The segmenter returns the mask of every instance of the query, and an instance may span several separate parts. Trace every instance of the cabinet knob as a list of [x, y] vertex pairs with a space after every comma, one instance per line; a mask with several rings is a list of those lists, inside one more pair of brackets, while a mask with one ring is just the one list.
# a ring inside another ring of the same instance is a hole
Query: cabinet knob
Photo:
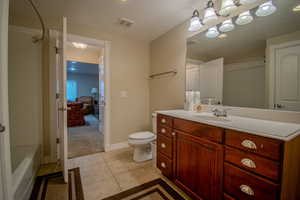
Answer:
[[161, 123], [166, 123], [166, 119], [162, 118], [161, 121]]
[[163, 143], [161, 143], [161, 147], [164, 148], [166, 148], [166, 145]]
[[163, 162], [162, 161], [161, 166], [162, 168], [166, 168], [166, 164]]
[[245, 166], [249, 167], [250, 168], [256, 168], [256, 165], [254, 161], [250, 159], [246, 158], [243, 158], [241, 161], [241, 163]]
[[177, 134], [174, 132], [172, 132], [172, 136], [175, 136]]
[[246, 185], [240, 185], [240, 190], [244, 193], [250, 196], [254, 196], [254, 192], [250, 186]]
[[243, 146], [250, 149], [257, 149], [257, 147], [255, 143], [253, 141], [249, 140], [243, 140], [241, 144]]
[[164, 128], [162, 128], [161, 131], [162, 133], [166, 133], [166, 129]]

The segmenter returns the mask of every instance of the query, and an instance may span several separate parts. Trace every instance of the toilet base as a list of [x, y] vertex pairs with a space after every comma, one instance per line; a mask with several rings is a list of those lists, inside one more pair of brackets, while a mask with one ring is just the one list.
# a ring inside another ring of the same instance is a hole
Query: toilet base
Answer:
[[133, 160], [136, 162], [141, 162], [149, 160], [151, 160], [153, 157], [152, 151], [151, 144], [148, 144], [144, 145], [139, 145], [134, 147], [134, 153]]

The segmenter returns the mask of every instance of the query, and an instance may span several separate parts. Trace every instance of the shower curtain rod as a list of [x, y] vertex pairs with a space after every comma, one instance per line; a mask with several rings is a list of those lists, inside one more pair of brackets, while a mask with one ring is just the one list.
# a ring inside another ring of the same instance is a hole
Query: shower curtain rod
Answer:
[[42, 27], [42, 33], [41, 37], [33, 37], [33, 42], [36, 43], [40, 41], [44, 40], [45, 36], [45, 25], [41, 16], [38, 10], [32, 0], [28, 0], [28, 1], [36, 14], [38, 17]]

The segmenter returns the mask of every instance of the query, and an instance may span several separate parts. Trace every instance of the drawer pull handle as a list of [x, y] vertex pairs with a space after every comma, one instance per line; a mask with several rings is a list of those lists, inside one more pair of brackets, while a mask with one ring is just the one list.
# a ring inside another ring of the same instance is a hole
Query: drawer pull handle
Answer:
[[162, 161], [161, 166], [162, 168], [166, 168], [166, 164], [163, 162]]
[[241, 163], [245, 166], [249, 167], [250, 168], [256, 168], [256, 166], [255, 162], [250, 159], [246, 158], [243, 158], [241, 161]]
[[162, 133], [166, 133], [166, 129], [162, 128], [161, 131]]
[[162, 124], [163, 123], [166, 123], [166, 119], [162, 118], [164, 119], [161, 119]]
[[249, 140], [245, 140], [240, 144], [243, 146], [250, 149], [257, 149], [257, 147], [255, 143], [253, 141]]
[[166, 148], [166, 145], [163, 143], [161, 143], [161, 147], [164, 148]]
[[240, 190], [244, 193], [250, 196], [254, 196], [254, 191], [251, 189], [252, 188], [247, 185], [240, 185]]

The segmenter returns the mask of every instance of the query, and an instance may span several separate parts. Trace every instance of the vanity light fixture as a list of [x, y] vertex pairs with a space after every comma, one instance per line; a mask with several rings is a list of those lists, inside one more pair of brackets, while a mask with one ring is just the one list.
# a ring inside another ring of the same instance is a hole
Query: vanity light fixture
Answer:
[[224, 16], [228, 16], [231, 12], [237, 8], [236, 4], [235, 4], [234, 0], [222, 0], [221, 8], [219, 12], [220, 15]]
[[209, 0], [207, 4], [207, 8], [205, 9], [204, 14], [203, 23], [205, 24], [211, 21], [213, 21], [217, 19], [218, 19], [218, 17], [216, 13], [214, 8], [214, 4], [212, 0]]
[[236, 20], [235, 23], [239, 25], [245, 25], [251, 23], [253, 21], [253, 17], [250, 12], [249, 10], [247, 11], [246, 11], [240, 14]]
[[73, 42], [72, 43], [75, 48], [86, 49], [88, 45], [83, 43]]
[[277, 9], [275, 5], [273, 4], [272, 0], [269, 1], [260, 5], [255, 14], [260, 17], [263, 16], [267, 16], [273, 14]]
[[193, 13], [193, 15], [190, 21], [189, 31], [192, 32], [200, 30], [202, 26], [202, 24], [199, 17], [199, 11], [197, 10], [196, 9]]
[[257, 0], [240, 0], [239, 4], [240, 3], [242, 5], [246, 5], [251, 4], [257, 2]]
[[294, 6], [292, 10], [295, 12], [299, 12], [300, 10], [300, 2], [298, 2], [297, 5]]
[[232, 19], [227, 19], [229, 20], [225, 20], [219, 28], [220, 31], [223, 32], [227, 32], [232, 31], [235, 27], [235, 26], [232, 21]]
[[207, 32], [206, 33], [206, 37], [211, 38], [216, 38], [220, 34], [216, 26], [209, 28]]

